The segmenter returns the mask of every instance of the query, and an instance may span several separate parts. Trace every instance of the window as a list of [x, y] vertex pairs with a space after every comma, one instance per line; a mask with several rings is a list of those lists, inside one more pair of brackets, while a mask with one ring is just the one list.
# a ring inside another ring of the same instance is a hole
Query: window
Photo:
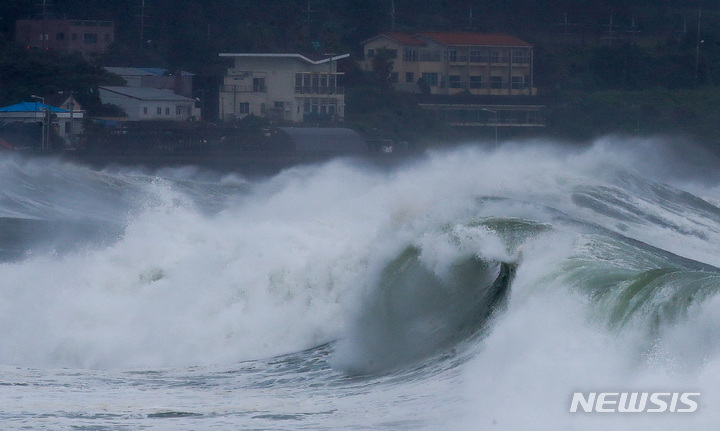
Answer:
[[311, 102], [309, 99], [305, 99], [303, 103], [303, 109], [304, 113], [309, 113], [311, 110]]
[[97, 34], [95, 33], [85, 33], [84, 36], [84, 43], [87, 44], [96, 44], [98, 39]]
[[500, 53], [498, 50], [495, 50], [491, 51], [491, 62], [494, 63], [499, 63], [500, 61]]
[[375, 50], [373, 49], [368, 49], [367, 53], [367, 57], [369, 58], [373, 58], [375, 55]]
[[461, 76], [457, 75], [450, 75], [449, 78], [449, 87], [452, 88], [463, 88], [463, 84], [461, 80]]
[[316, 90], [319, 86], [319, 75], [317, 74], [313, 74], [312, 77], [312, 87], [316, 88]]
[[183, 107], [179, 106], [177, 106], [176, 109], [176, 114], [177, 116], [181, 116], [183, 113]]
[[451, 62], [457, 62], [458, 60], [458, 52], [456, 49], [453, 49], [449, 50], [449, 55], [448, 55], [450, 63]]
[[503, 80], [502, 76], [491, 76], [491, 80], [490, 84], [492, 89], [498, 89], [503, 88]]
[[64, 128], [64, 133], [66, 134], [70, 134], [71, 132], [71, 121], [70, 123], [69, 121], [65, 123]]
[[274, 104], [274, 108], [277, 109], [283, 109], [284, 107], [284, 102], [282, 101], [275, 101]]
[[295, 77], [295, 86], [298, 87], [302, 87], [302, 79], [303, 75], [301, 74], [296, 74]]
[[265, 78], [253, 78], [253, 92], [258, 92], [265, 93], [266, 91]]
[[56, 40], [60, 41], [65, 39], [65, 34], [63, 32], [59, 32], [57, 33], [56, 34]]
[[512, 51], [512, 63], [521, 64], [526, 63], [530, 63], [530, 57], [528, 52], [524, 51]]
[[403, 56], [403, 60], [406, 61], [418, 61], [418, 54], [416, 49], [406, 48], [404, 50]]
[[429, 86], [437, 86], [438, 84], [438, 74], [436, 73], [424, 73], [422, 74], [422, 78], [428, 85]]
[[166, 117], [168, 115], [170, 115], [170, 109], [171, 108], [167, 107], [165, 109], [165, 113]]
[[480, 76], [470, 76], [469, 79], [469, 85], [471, 89], [478, 89], [482, 88], [482, 77]]
[[407, 83], [414, 83], [414, 73], [412, 72], [406, 72], [405, 81]]
[[327, 87], [327, 75], [324, 74], [320, 76], [320, 87]]
[[143, 114], [146, 115], [148, 114], [148, 109], [147, 107], [143, 107]]
[[157, 115], [162, 115], [162, 109], [161, 107], [157, 107], [156, 111]]
[[319, 100], [317, 99], [312, 99], [312, 113], [317, 114], [319, 111]]
[[512, 89], [522, 89], [523, 87], [523, 77], [521, 76], [512, 76], [511, 79], [511, 85]]
[[238, 114], [248, 114], [249, 112], [249, 102], [242, 102], [238, 104]]
[[470, 50], [469, 58], [470, 62], [482, 62], [483, 60], [482, 55], [482, 51], [480, 50]]

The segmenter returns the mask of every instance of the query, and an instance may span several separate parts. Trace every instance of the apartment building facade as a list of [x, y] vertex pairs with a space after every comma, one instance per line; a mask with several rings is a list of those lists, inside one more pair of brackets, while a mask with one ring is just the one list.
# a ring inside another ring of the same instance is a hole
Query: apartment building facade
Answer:
[[54, 50], [63, 53], [79, 52], [85, 56], [102, 55], [114, 41], [115, 33], [114, 23], [110, 21], [80, 20], [42, 19], [34, 19], [32, 20], [17, 20], [16, 25], [16, 41], [30, 48]]
[[286, 54], [266, 53], [220, 53], [220, 57], [234, 60], [233, 66], [229, 68], [219, 92], [219, 113], [222, 120], [231, 121], [251, 115], [267, 118], [277, 122], [294, 123], [324, 121], [341, 121], [344, 117], [344, 104], [345, 100], [344, 87], [338, 85], [341, 74], [337, 68], [338, 61], [347, 58], [350, 54], [336, 55], [326, 55], [315, 57], [293, 53]]
[[390, 79], [397, 89], [414, 92], [424, 92], [449, 95], [464, 93], [475, 95], [508, 96], [524, 96], [535, 95], [533, 61], [533, 45], [510, 35], [458, 32], [424, 32], [412, 35], [399, 33], [384, 33], [363, 42], [364, 58], [360, 65], [364, 70], [371, 71], [373, 59], [379, 50], [386, 49], [393, 63], [393, 69]]

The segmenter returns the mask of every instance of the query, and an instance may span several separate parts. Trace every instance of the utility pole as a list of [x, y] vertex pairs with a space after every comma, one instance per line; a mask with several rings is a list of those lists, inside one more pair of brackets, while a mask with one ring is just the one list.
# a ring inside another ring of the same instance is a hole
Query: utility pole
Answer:
[[618, 27], [618, 25], [613, 24], [613, 16], [611, 13], [609, 24], [602, 25], [607, 28], [606, 32], [606, 36], [602, 38], [608, 40], [609, 47], [612, 47], [612, 41], [618, 38], [615, 36], [615, 32], [616, 33], [614, 29]]
[[468, 24], [465, 28], [466, 31], [474, 31], [475, 29], [474, 24], [473, 26], [474, 21], [473, 10], [470, 6], [469, 15], [467, 19], [468, 20]]
[[145, 12], [146, 10], [146, 5], [145, 0], [141, 0], [140, 13], [139, 17], [140, 19], [140, 50], [142, 50], [145, 44], [145, 26], [146, 28], [145, 19], [148, 17]]
[[48, 9], [52, 7], [52, 4], [47, 0], [42, 0], [42, 2], [35, 5], [36, 7], [40, 9], [41, 29], [41, 33], [40, 38], [42, 42], [42, 48], [46, 51], [48, 47], [47, 21]]
[[307, 16], [306, 18], [307, 38], [307, 42], [309, 45], [312, 41], [312, 36], [311, 25], [312, 21], [311, 18], [311, 14], [315, 12], [315, 10], [312, 10], [310, 1], [308, 1], [307, 8], [304, 12], [305, 12]]
[[570, 27], [577, 26], [577, 23], [575, 23], [569, 22], [567, 13], [564, 14], [564, 19], [562, 23], [558, 24], [559, 25], [563, 27], [562, 35], [565, 42], [569, 39], [571, 33], [570, 31]]
[[391, 32], [395, 32], [396, 28], [396, 19], [395, 21], [396, 13], [394, 1], [395, 0], [391, 0], [391, 9], [390, 13], [391, 17]]
[[701, 41], [700, 37], [701, 33], [701, 9], [699, 6], [698, 11], [698, 21], [697, 26], [696, 45], [695, 68], [695, 86], [697, 87], [699, 83], [699, 66], [700, 44], [705, 41]]
[[632, 17], [632, 23], [629, 30], [627, 32], [630, 36], [633, 42], [637, 43], [639, 36], [640, 30], [638, 30], [638, 26], [636, 24], [635, 19], [636, 18]]
[[46, 11], [47, 13], [46, 6], [47, 8], [46, 0], [43, 0], [42, 9], [42, 33], [43, 49], [47, 51], [47, 42], [48, 38], [47, 36], [46, 15]]

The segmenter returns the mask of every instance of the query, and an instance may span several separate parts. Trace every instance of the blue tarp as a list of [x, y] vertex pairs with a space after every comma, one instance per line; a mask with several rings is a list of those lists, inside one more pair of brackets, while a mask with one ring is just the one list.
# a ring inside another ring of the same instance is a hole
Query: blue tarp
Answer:
[[49, 110], [52, 112], [70, 112], [70, 111], [55, 107], [43, 104], [39, 102], [24, 102], [0, 108], [0, 112], [43, 112]]

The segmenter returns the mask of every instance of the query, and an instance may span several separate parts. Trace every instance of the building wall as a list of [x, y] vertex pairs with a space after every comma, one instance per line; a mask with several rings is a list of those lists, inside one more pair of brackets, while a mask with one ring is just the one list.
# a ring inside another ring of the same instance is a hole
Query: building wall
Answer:
[[[251, 114], [283, 122], [299, 122], [311, 120], [313, 116], [342, 118], [344, 113], [344, 95], [341, 87], [337, 87], [337, 62], [333, 61], [318, 65], [293, 57], [236, 57], [234, 66], [229, 69], [220, 91], [220, 115], [223, 120], [239, 119]], [[329, 112], [328, 105], [333, 105], [333, 116]], [[331, 86], [327, 83], [334, 81], [335, 85]], [[325, 105], [325, 113], [320, 112]]]
[[16, 41], [32, 48], [46, 48], [59, 51], [64, 53], [79, 52], [85, 55], [95, 55], [104, 53], [114, 40], [114, 23], [109, 21], [67, 20], [18, 20], [16, 24]]
[[189, 101], [146, 100], [137, 99], [125, 96], [100, 88], [100, 96], [103, 102], [118, 105], [127, 113], [129, 121], [158, 120], [183, 121], [187, 120], [192, 116], [198, 116], [195, 111], [193, 102]]
[[401, 44], [387, 37], [380, 37], [367, 42], [364, 46], [364, 59], [360, 66], [367, 71], [372, 71], [372, 58], [377, 49], [387, 48], [397, 55], [393, 59], [393, 72], [398, 79], [393, 83], [398, 89], [416, 92], [422, 91], [417, 84], [418, 79], [424, 77], [425, 82], [429, 85], [431, 94], [454, 94], [466, 92], [477, 95], [535, 95], [537, 90], [533, 86], [533, 47], [483, 46], [448, 46], [438, 43], [431, 39], [418, 36], [424, 42], [423, 46]]

